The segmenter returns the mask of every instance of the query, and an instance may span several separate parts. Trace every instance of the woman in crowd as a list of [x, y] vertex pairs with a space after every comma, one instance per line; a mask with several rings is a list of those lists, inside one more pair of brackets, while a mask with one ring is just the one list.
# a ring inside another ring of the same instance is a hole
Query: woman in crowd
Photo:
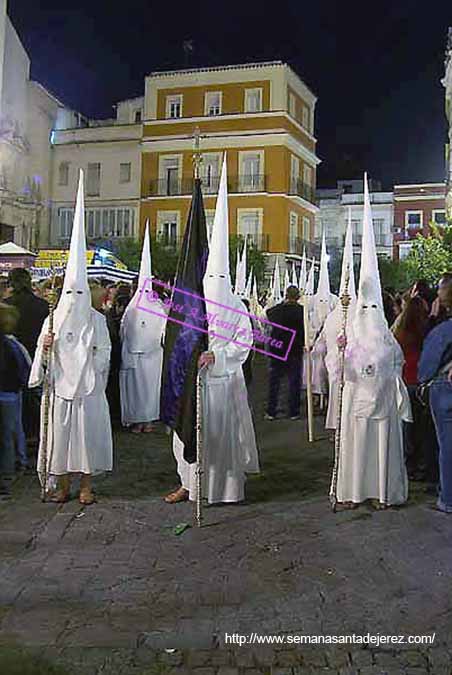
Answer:
[[20, 457], [25, 457], [26, 464], [26, 450], [25, 437], [22, 425], [22, 391], [27, 386], [31, 363], [30, 357], [23, 346], [11, 334], [19, 317], [16, 309], [0, 302], [0, 497], [10, 497], [10, 483], [15, 471], [16, 450]]
[[417, 397], [418, 380], [417, 373], [418, 365], [428, 325], [428, 312], [422, 299], [418, 296], [408, 298], [405, 302], [401, 313], [396, 320], [392, 328], [392, 332], [402, 348], [405, 360], [402, 376], [409, 393], [413, 416], [413, 423], [404, 423], [405, 455], [408, 475], [411, 480], [420, 480], [424, 478], [426, 466], [426, 460], [425, 455], [428, 451], [427, 444], [429, 440], [425, 436], [425, 412]]
[[440, 487], [437, 505], [438, 510], [447, 513], [452, 513], [452, 317], [452, 284], [444, 284], [439, 291], [439, 300], [446, 313], [447, 318], [430, 332], [425, 341], [419, 365], [418, 373], [420, 382], [429, 385], [430, 404], [437, 434], [439, 445], [439, 463]]
[[125, 310], [130, 300], [130, 286], [121, 283], [117, 288], [111, 305], [105, 313], [112, 346], [109, 377], [106, 392], [111, 414], [112, 424], [117, 427], [120, 426], [121, 420], [120, 394], [119, 375], [121, 359], [120, 324]]

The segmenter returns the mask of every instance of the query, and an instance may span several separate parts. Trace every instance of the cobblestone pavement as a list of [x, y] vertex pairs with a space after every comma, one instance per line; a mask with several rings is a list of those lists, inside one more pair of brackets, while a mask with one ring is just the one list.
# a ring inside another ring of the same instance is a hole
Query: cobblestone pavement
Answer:
[[[99, 504], [84, 509], [74, 500], [62, 506], [40, 503], [36, 479], [22, 476], [16, 483], [14, 500], [0, 505], [0, 645], [0, 671], [3, 675], [2, 658], [14, 644], [35, 660], [43, 656], [58, 669], [41, 672], [125, 675], [147, 675], [173, 673], [204, 675], [339, 673], [343, 675], [452, 673], [451, 613], [452, 539], [451, 519], [431, 509], [431, 500], [417, 487], [406, 507], [378, 513], [366, 507], [332, 515], [327, 498], [332, 448], [318, 420], [318, 442], [308, 447], [304, 421], [262, 422], [265, 366], [259, 363], [253, 401], [264, 474], [249, 481], [247, 504], [205, 509], [205, 527], [174, 534], [174, 526], [193, 521], [190, 504], [166, 506], [160, 497], [175, 484], [175, 471], [164, 429], [137, 437], [121, 432], [116, 434], [117, 466], [113, 474], [97, 482]], [[225, 635], [343, 635], [347, 634], [424, 635], [435, 633], [434, 647], [406, 645], [372, 647], [311, 645], [245, 646], [225, 645]]]

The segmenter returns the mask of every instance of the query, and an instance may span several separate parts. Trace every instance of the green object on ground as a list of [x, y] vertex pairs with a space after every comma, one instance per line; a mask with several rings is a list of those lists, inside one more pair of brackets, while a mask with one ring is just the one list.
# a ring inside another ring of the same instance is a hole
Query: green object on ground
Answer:
[[176, 535], [180, 535], [184, 533], [185, 531], [191, 527], [191, 525], [187, 523], [180, 523], [174, 527], [173, 532]]

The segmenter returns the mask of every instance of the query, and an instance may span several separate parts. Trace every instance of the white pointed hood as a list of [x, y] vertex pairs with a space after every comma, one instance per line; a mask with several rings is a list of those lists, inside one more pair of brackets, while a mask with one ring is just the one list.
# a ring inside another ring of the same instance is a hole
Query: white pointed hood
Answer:
[[55, 346], [54, 351], [55, 373], [55, 391], [57, 396], [69, 400], [89, 394], [94, 387], [95, 381], [93, 358], [94, 323], [90, 289], [88, 283], [86, 253], [83, 171], [80, 169], [77, 197], [68, 259], [61, 296], [54, 314], [54, 322]]
[[282, 299], [281, 294], [280, 275], [279, 264], [279, 260], [280, 259], [276, 258], [276, 262], [275, 264], [273, 282], [272, 295], [272, 299], [275, 304], [279, 304]]
[[286, 294], [287, 288], [291, 285], [288, 268], [287, 269], [287, 264], [286, 262], [286, 266], [284, 278], [284, 295]]
[[247, 258], [247, 238], [245, 235], [245, 239], [242, 254], [240, 257], [239, 252], [239, 247], [237, 253], [236, 280], [235, 289], [235, 294], [241, 297], [245, 297], [247, 282], [246, 276]]
[[349, 219], [345, 239], [342, 266], [339, 301], [333, 311], [330, 313], [325, 322], [323, 331], [325, 336], [327, 351], [325, 358], [325, 364], [329, 375], [330, 381], [337, 381], [340, 376], [340, 367], [339, 352], [337, 346], [337, 339], [343, 329], [344, 316], [342, 305], [340, 299], [345, 291], [347, 270], [349, 274], [348, 293], [351, 299], [347, 312], [346, 335], [349, 342], [352, 337], [352, 332], [351, 327], [353, 323], [356, 309], [356, 293], [353, 262], [353, 249], [351, 215], [351, 210], [349, 210]]
[[260, 305], [258, 297], [258, 292], [257, 281], [256, 277], [253, 272], [253, 276], [252, 289], [250, 299], [250, 313], [258, 317], [265, 317], [265, 312], [264, 308]]
[[328, 315], [334, 307], [336, 303], [336, 298], [331, 294], [328, 267], [328, 256], [326, 246], [326, 238], [324, 229], [322, 239], [321, 257], [320, 264], [320, 270], [317, 291], [313, 300], [313, 314], [312, 319], [314, 331], [319, 331], [322, 327]]
[[244, 297], [249, 300], [251, 296], [252, 292], [253, 276], [253, 270], [251, 267], [248, 277], [245, 290]]
[[316, 295], [320, 298], [324, 299], [328, 299], [331, 293], [330, 289], [330, 285], [328, 263], [328, 255], [326, 245], [326, 235], [325, 230], [323, 230], [322, 241], [319, 276], [318, 283], [317, 291]]
[[292, 278], [291, 285], [296, 286], [294, 287], [298, 288], [299, 284], [296, 271], [295, 262], [293, 262], [292, 267]]
[[[239, 292], [241, 281], [241, 263], [240, 246], [240, 242], [237, 242], [236, 260], [235, 279], [234, 291], [237, 295]], [[209, 251], [210, 249], [210, 239], [209, 241]]]
[[207, 302], [206, 307], [209, 318], [209, 349], [213, 349], [218, 346], [220, 350], [225, 346], [224, 338], [217, 337], [214, 333], [232, 338], [231, 331], [221, 327], [221, 324], [237, 321], [237, 314], [227, 308], [239, 309], [244, 312], [244, 306], [240, 299], [233, 293], [230, 275], [229, 250], [229, 228], [226, 155], [225, 155], [222, 169], [213, 225], [206, 271], [203, 282], [206, 301], [211, 300], [224, 306], [213, 305]]
[[306, 287], [307, 281], [307, 265], [306, 254], [306, 250], [304, 247], [303, 252], [300, 275], [299, 280], [299, 289], [300, 291], [304, 291]]
[[347, 270], [349, 271], [348, 293], [352, 299], [356, 299], [356, 290], [353, 259], [353, 236], [351, 216], [351, 209], [349, 209], [349, 216], [347, 229], [345, 238], [340, 286], [339, 297], [343, 295], [345, 289]]
[[365, 173], [364, 178], [364, 208], [361, 264], [359, 284], [354, 325], [354, 331], [358, 339], [364, 341], [369, 337], [374, 340], [380, 332], [388, 331], [388, 325], [384, 313], [381, 285], [372, 216], [367, 177]]
[[305, 295], [313, 296], [314, 295], [315, 285], [315, 259], [313, 259], [311, 265], [307, 279], [305, 290]]
[[[152, 290], [152, 266], [149, 221], [146, 221], [137, 290], [131, 300], [124, 313], [121, 324], [121, 335], [123, 343], [123, 361], [127, 360], [128, 354], [148, 354], [160, 348], [160, 337], [165, 318], [138, 308], [137, 304], [147, 306], [146, 300], [151, 298]], [[148, 306], [157, 312], [164, 314], [162, 301], [156, 299]]]
[[[136, 290], [142, 289], [146, 281], [152, 279], [152, 271], [151, 248], [150, 243], [149, 220], [146, 221], [141, 260], [139, 274], [138, 285], [138, 289]], [[152, 282], [150, 281], [148, 285], [152, 288]]]

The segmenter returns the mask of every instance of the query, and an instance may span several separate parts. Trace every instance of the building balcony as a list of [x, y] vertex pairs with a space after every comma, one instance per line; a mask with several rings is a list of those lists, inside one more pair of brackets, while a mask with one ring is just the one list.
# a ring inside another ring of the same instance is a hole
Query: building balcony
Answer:
[[[189, 196], [192, 194], [194, 181], [192, 177], [187, 179], [162, 179], [150, 181], [148, 185], [148, 193], [144, 196], [151, 197]], [[240, 175], [228, 178], [228, 193], [244, 193], [242, 194], [266, 192], [266, 175]], [[202, 190], [204, 195], [213, 194], [217, 194], [219, 188], [220, 176], [209, 176], [211, 177], [202, 179]]]
[[[385, 247], [390, 248], [393, 244], [393, 239], [391, 234], [387, 233], [382, 234], [376, 233], [375, 236], [375, 242], [377, 247]], [[363, 236], [361, 235], [353, 235], [353, 246], [360, 247], [362, 246], [362, 242]]]
[[[257, 233], [247, 234], [247, 240], [248, 244], [263, 252], [268, 252], [270, 248], [270, 235], [268, 234]], [[183, 235], [174, 235], [163, 233], [158, 233], [156, 237], [157, 242], [162, 246], [169, 249], [175, 250], [181, 247], [183, 240]], [[236, 236], [241, 240], [244, 241], [245, 235], [240, 233]]]
[[305, 249], [307, 258], [315, 258], [319, 259], [321, 250], [319, 245], [313, 242], [304, 239], [300, 237], [293, 237], [289, 236], [287, 244], [287, 252], [291, 254], [302, 256]]
[[[163, 197], [184, 196], [188, 197], [192, 195], [194, 179], [192, 177], [180, 179], [181, 178], [151, 180], [148, 184], [145, 197]], [[263, 174], [250, 175], [244, 174], [228, 177], [228, 190], [229, 194], [244, 194], [263, 193], [268, 192], [268, 183], [267, 176]], [[315, 192], [312, 187], [300, 181], [292, 181], [287, 194], [291, 196], [298, 196], [308, 201], [313, 204], [317, 204], [315, 196]], [[202, 179], [202, 190], [204, 195], [217, 195], [220, 181], [220, 176], [210, 176]]]
[[296, 180], [292, 179], [290, 182], [288, 195], [298, 196], [310, 202], [311, 203], [316, 204], [315, 190], [309, 185], [300, 180]]
[[[270, 234], [256, 233], [248, 233], [246, 236], [248, 244], [259, 250], [263, 252], [269, 252], [270, 248]], [[238, 232], [237, 236], [240, 240], [244, 240], [246, 235]]]

